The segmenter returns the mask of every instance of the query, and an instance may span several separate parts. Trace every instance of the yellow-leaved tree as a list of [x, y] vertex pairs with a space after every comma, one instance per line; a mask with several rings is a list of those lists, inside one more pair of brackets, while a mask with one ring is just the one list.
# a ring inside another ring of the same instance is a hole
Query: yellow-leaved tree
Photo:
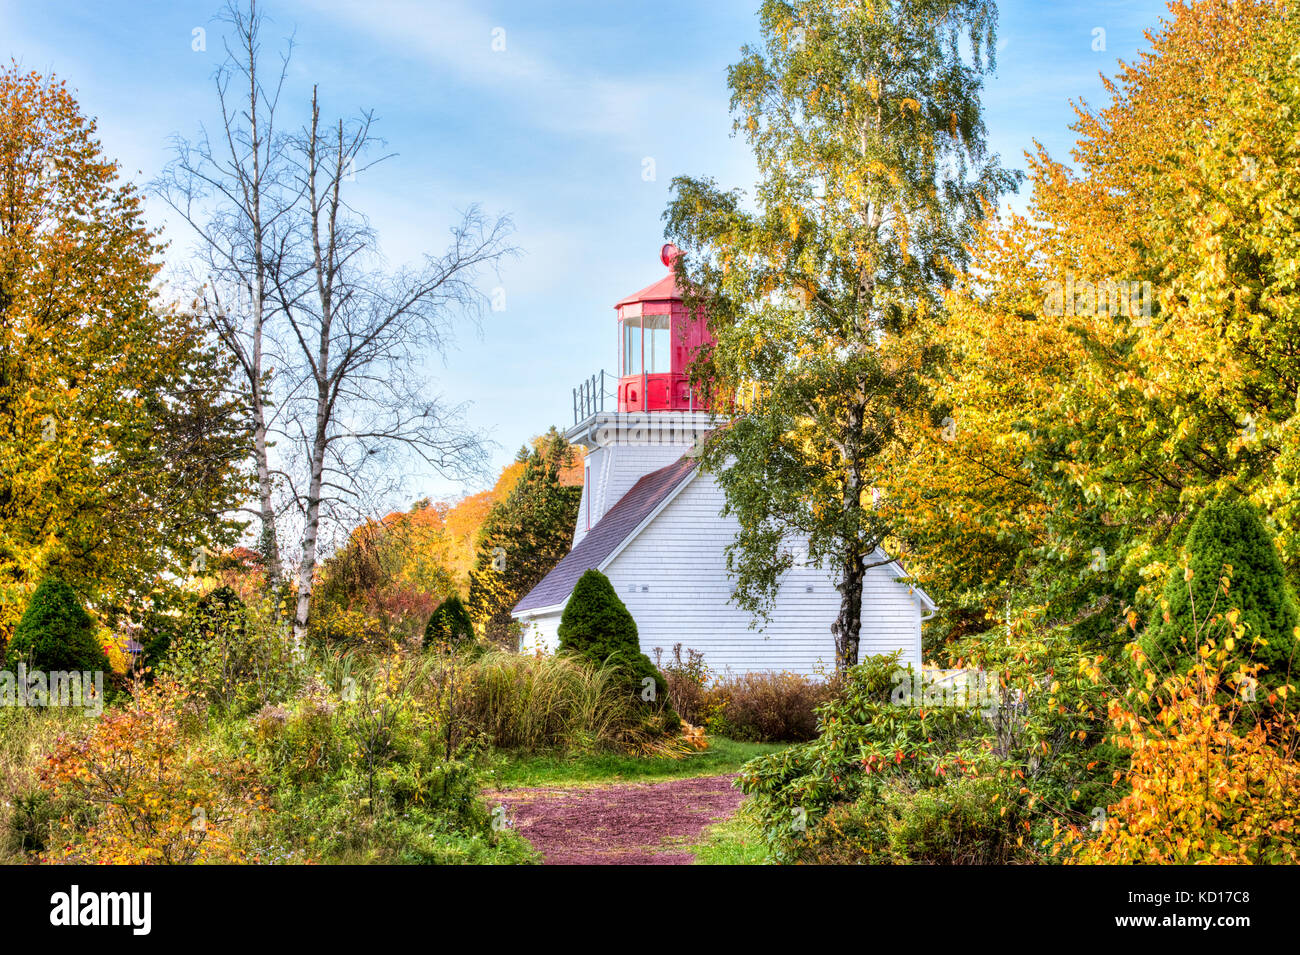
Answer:
[[102, 622], [135, 612], [233, 536], [229, 515], [242, 496], [243, 416], [227, 396], [228, 369], [190, 315], [161, 306], [152, 284], [159, 266], [160, 243], [143, 223], [140, 194], [119, 179], [116, 164], [103, 156], [90, 121], [62, 81], [12, 67], [0, 71], [0, 642], [5, 640], [43, 574], [57, 572], [83, 593]]
[[1228, 488], [1247, 495], [1276, 524], [1282, 557], [1293, 573], [1300, 565], [1295, 489], [1300, 463], [1295, 431], [1300, 375], [1300, 307], [1295, 278], [1300, 180], [1295, 174], [1300, 111], [1300, 29], [1283, 4], [1264, 0], [1171, 3], [1171, 16], [1150, 34], [1151, 48], [1106, 83], [1112, 101], [1099, 111], [1078, 104], [1072, 167], [1039, 149], [1028, 157], [1032, 192], [1026, 215], [1007, 214], [980, 224], [964, 280], [919, 334], [942, 350], [926, 415], [913, 416], [903, 454], [884, 473], [886, 505], [916, 573], [944, 603], [979, 623], [1011, 598], [1044, 606], [1046, 614], [1106, 640], [1123, 628], [1130, 609], [1150, 615], [1189, 515]]

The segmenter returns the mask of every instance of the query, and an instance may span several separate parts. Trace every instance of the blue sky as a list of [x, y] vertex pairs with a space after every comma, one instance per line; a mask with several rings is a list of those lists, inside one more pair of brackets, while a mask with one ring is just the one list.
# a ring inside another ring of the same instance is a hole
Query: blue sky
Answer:
[[[532, 434], [571, 422], [571, 389], [581, 378], [615, 361], [614, 302], [664, 274], [658, 258], [669, 185], [675, 174], [709, 175], [728, 186], [750, 186], [753, 168], [743, 141], [732, 138], [724, 71], [742, 44], [757, 40], [756, 0], [621, 2], [417, 2], [413, 0], [266, 0], [269, 46], [292, 32], [296, 46], [288, 93], [291, 107], [304, 103], [317, 82], [325, 116], [375, 108], [380, 134], [398, 156], [358, 177], [356, 203], [369, 214], [393, 265], [443, 248], [454, 211], [472, 202], [513, 215], [523, 255], [502, 272], [506, 309], [487, 314], [480, 334], [467, 327], [446, 363], [430, 362], [430, 373], [447, 397], [473, 402], [469, 419], [495, 439], [494, 467], [505, 463]], [[75, 88], [85, 111], [97, 118], [104, 147], [138, 183], [150, 180], [168, 160], [168, 138], [216, 126], [211, 75], [222, 56], [219, 0], [125, 3], [106, 0], [0, 0], [0, 55], [28, 69], [57, 73]], [[1035, 137], [1060, 158], [1068, 158], [1072, 100], [1104, 102], [1099, 73], [1114, 74], [1118, 59], [1132, 60], [1166, 10], [1163, 0], [1009, 0], [1000, 5], [998, 72], [986, 85], [985, 105], [991, 148], [1017, 169]], [[469, 490], [426, 473], [411, 474], [411, 495], [453, 496]], [[171, 255], [185, 255], [192, 237], [168, 225], [158, 202], [149, 213], [172, 242]], [[206, 51], [192, 50], [195, 28], [206, 30]], [[1105, 30], [1105, 51], [1093, 50], [1097, 28]], [[505, 50], [493, 51], [494, 29], [503, 32]], [[643, 178], [646, 157], [654, 159], [654, 180]]]

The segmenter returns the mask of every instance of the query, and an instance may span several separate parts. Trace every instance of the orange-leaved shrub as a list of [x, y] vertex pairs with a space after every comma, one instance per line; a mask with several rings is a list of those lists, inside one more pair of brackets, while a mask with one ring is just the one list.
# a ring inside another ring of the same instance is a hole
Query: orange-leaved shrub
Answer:
[[256, 813], [270, 809], [249, 765], [217, 755], [212, 742], [202, 735], [206, 717], [195, 697], [171, 679], [161, 678], [151, 685], [137, 683], [129, 700], [119, 708], [111, 709], [85, 728], [61, 737], [41, 773], [42, 788], [63, 803], [91, 809], [90, 817], [68, 815], [59, 821], [41, 861], [98, 864], [175, 864], [248, 861], [239, 836], [249, 828]]
[[[1300, 862], [1295, 823], [1300, 816], [1300, 725], [1287, 701], [1292, 687], [1283, 685], [1268, 693], [1266, 701], [1252, 699], [1259, 666], [1234, 662], [1234, 636], [1207, 638], [1198, 647], [1196, 663], [1186, 672], [1156, 681], [1153, 671], [1146, 669], [1146, 684], [1110, 701], [1109, 714], [1116, 744], [1129, 755], [1129, 768], [1116, 773], [1116, 784], [1130, 788], [1121, 799], [1097, 816], [1092, 839], [1075, 829], [1064, 830], [1059, 845], [1073, 862], [1095, 864], [1235, 863], [1268, 864]], [[1136, 645], [1129, 647], [1139, 665], [1146, 665], [1146, 657]]]

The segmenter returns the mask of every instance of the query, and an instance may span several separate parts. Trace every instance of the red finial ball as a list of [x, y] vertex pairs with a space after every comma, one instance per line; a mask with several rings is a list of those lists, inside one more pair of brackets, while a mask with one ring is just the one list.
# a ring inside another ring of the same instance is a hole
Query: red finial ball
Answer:
[[661, 251], [661, 261], [667, 268], [672, 268], [677, 258], [682, 254], [678, 248], [673, 243], [669, 243], [662, 246]]

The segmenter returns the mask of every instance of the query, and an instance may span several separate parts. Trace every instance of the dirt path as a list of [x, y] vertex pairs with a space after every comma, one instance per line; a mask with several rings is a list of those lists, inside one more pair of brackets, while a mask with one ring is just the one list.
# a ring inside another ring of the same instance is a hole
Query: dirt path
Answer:
[[735, 774], [649, 783], [632, 783], [599, 788], [556, 787], [526, 788], [484, 793], [490, 807], [504, 805], [508, 822], [541, 853], [545, 864], [569, 864], [680, 865], [693, 863], [693, 855], [684, 848], [697, 842], [705, 828], [734, 814], [744, 796], [731, 786]]

